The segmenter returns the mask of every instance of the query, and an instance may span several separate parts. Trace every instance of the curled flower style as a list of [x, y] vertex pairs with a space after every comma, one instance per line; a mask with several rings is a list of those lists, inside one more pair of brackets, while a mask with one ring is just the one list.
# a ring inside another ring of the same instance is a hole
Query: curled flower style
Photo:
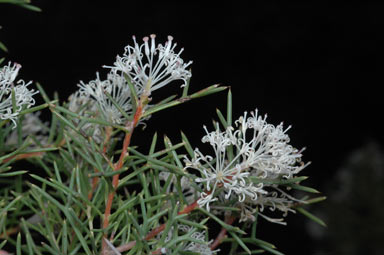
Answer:
[[21, 65], [15, 63], [12, 67], [11, 62], [9, 62], [7, 66], [2, 67], [0, 73], [0, 86], [2, 87], [6, 87], [12, 85], [16, 78], [21, 67]]
[[160, 88], [175, 80], [182, 80], [184, 87], [191, 76], [191, 72], [187, 68], [192, 64], [192, 60], [186, 64], [180, 56], [184, 49], [181, 49], [177, 54], [175, 51], [176, 43], [173, 43], [173, 37], [168, 35], [168, 41], [163, 45], [159, 43], [156, 47], [155, 36], [153, 33], [150, 37], [144, 37], [141, 45], [138, 44], [135, 36], [133, 36], [134, 46], [129, 45], [125, 47], [125, 51], [122, 57], [117, 56], [114, 66], [105, 66], [103, 67], [110, 68], [115, 72], [120, 72], [126, 74], [135, 85], [143, 89], [142, 91], [149, 95], [151, 92]]
[[[132, 113], [132, 104], [131, 95], [129, 87], [125, 78], [117, 74], [113, 73], [109, 73], [107, 79], [108, 80], [100, 80], [98, 73], [97, 78], [87, 84], [81, 81], [79, 85], [80, 89], [80, 94], [84, 97], [88, 97], [94, 100], [104, 120], [117, 124], [125, 123], [126, 119], [123, 114], [122, 111], [128, 114]], [[107, 92], [111, 96], [109, 97], [107, 96]], [[111, 97], [113, 101], [110, 99]]]
[[[280, 177], [289, 178], [298, 173], [310, 163], [304, 164], [301, 159], [303, 149], [300, 151], [289, 144], [290, 140], [289, 136], [286, 133], [291, 127], [284, 129], [282, 123], [276, 126], [267, 123], [266, 120], [267, 116], [262, 117], [258, 115], [257, 109], [255, 112], [251, 112], [251, 117], [247, 118], [247, 112], [234, 123], [239, 126], [239, 130], [235, 131], [235, 135], [237, 139], [237, 148], [240, 144], [247, 147], [250, 154], [251, 168], [252, 175], [258, 177], [273, 179]], [[249, 135], [252, 139], [246, 139]]]
[[30, 90], [27, 88], [32, 82], [27, 83], [23, 80], [18, 80], [16, 83], [15, 80], [22, 65], [16, 64], [12, 65], [10, 62], [8, 65], [1, 68], [0, 73], [0, 119], [7, 120], [11, 120], [14, 124], [14, 129], [16, 126], [16, 119], [20, 112], [24, 108], [29, 108], [36, 103], [34, 99], [33, 100], [33, 95], [37, 94], [39, 91]]
[[[259, 116], [257, 110], [247, 118], [247, 111], [235, 123], [235, 127], [228, 127], [222, 132], [217, 124], [216, 131], [210, 132], [204, 127], [206, 135], [202, 138], [202, 142], [211, 144], [215, 153], [214, 157], [202, 154], [199, 149], [195, 149], [193, 159], [185, 158], [186, 168], [197, 169], [202, 175], [194, 181], [205, 184], [206, 192], [202, 194], [198, 202], [200, 206], [205, 206], [210, 210], [210, 203], [221, 199], [229, 200], [233, 197], [237, 197], [239, 204], [246, 203], [262, 209], [266, 206], [288, 212], [287, 202], [295, 199], [271, 184], [263, 183], [263, 179], [290, 179], [308, 165], [301, 162], [302, 153], [288, 144], [289, 136], [285, 133], [289, 128], [284, 130], [282, 124], [276, 126], [266, 123], [266, 117]], [[242, 219], [251, 218], [248, 214], [254, 210], [244, 207]], [[279, 197], [269, 190], [277, 190], [282, 197]]]

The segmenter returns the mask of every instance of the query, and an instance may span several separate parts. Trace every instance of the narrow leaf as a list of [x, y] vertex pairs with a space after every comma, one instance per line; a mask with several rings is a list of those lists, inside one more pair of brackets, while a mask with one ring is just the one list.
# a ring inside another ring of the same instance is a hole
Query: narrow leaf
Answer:
[[251, 251], [249, 249], [237, 234], [231, 231], [229, 231], [230, 234], [243, 249], [249, 254], [251, 254]]
[[324, 227], [327, 227], [326, 223], [322, 220], [309, 212], [306, 210], [302, 208], [296, 208], [296, 210], [307, 217], [320, 225]]
[[8, 50], [6, 46], [0, 41], [0, 49], [6, 52], [8, 52]]

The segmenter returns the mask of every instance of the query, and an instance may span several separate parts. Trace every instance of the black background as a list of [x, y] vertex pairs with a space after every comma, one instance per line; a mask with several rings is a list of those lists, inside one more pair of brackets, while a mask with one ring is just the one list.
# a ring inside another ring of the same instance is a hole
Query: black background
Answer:
[[[157, 42], [164, 43], [168, 35], [172, 35], [179, 46], [185, 48], [182, 56], [185, 61], [193, 60], [192, 71], [191, 92], [216, 83], [231, 87], [234, 100], [234, 119], [244, 112], [258, 108], [260, 113], [268, 113], [269, 122], [276, 124], [283, 122], [294, 127], [289, 131], [293, 146], [307, 147], [304, 160], [313, 162], [302, 174], [312, 176], [306, 183], [320, 189], [331, 178], [349, 153], [369, 140], [383, 142], [381, 118], [383, 106], [382, 93], [380, 89], [383, 85], [383, 5], [375, 3], [335, 3], [324, 1], [282, 4], [275, 1], [256, 1], [252, 4], [236, 1], [232, 4], [164, 3], [151, 4], [145, 1], [62, 1], [42, 0], [32, 2], [44, 10], [41, 14], [5, 4], [0, 6], [0, 40], [8, 46], [9, 53], [5, 55], [8, 59], [22, 64], [23, 68], [20, 74], [23, 79], [39, 81], [51, 96], [57, 90], [63, 100], [77, 89], [76, 85], [80, 80], [87, 81], [94, 79], [96, 70], [103, 75], [108, 71], [102, 69], [102, 64], [111, 65], [116, 55], [122, 53], [125, 45], [132, 43], [132, 34], [140, 38], [153, 33], [157, 34]], [[195, 146], [201, 146], [200, 139], [204, 133], [202, 124], [210, 125], [216, 108], [225, 111], [226, 93], [222, 92], [160, 113], [147, 122], [148, 126], [145, 131], [136, 133], [133, 143], [145, 147], [154, 131], [170, 136], [175, 142], [179, 141], [179, 130], [183, 130]], [[272, 242], [285, 254], [313, 254], [312, 244], [305, 231], [302, 216], [288, 216], [289, 225], [285, 227], [262, 222], [259, 229], [260, 237]], [[176, 83], [152, 94], [161, 98], [180, 91]]]

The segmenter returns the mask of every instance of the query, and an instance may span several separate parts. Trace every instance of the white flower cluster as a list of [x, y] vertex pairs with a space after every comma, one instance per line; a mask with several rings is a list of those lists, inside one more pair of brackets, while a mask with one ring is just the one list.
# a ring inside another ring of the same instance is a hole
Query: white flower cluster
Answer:
[[[284, 178], [288, 180], [307, 166], [301, 162], [302, 153], [289, 144], [289, 137], [286, 133], [289, 128], [284, 129], [282, 124], [276, 126], [266, 123], [266, 117], [259, 116], [257, 110], [247, 118], [247, 112], [235, 122], [235, 127], [229, 127], [222, 132], [217, 124], [216, 131], [210, 132], [204, 127], [207, 134], [202, 138], [202, 142], [211, 144], [215, 152], [214, 157], [201, 153], [199, 149], [195, 149], [193, 159], [185, 158], [186, 168], [197, 169], [202, 176], [194, 181], [205, 184], [205, 190], [198, 202], [200, 206], [205, 206], [210, 211], [210, 203], [219, 200], [229, 200], [233, 197], [237, 197], [239, 204], [247, 204], [259, 206], [261, 210], [266, 206], [284, 211], [289, 210], [286, 202], [295, 199], [273, 185], [267, 185], [260, 180], [266, 179], [271, 180]], [[255, 211], [243, 206], [242, 218], [253, 219], [245, 216], [249, 212]], [[233, 155], [229, 157], [232, 146]], [[220, 187], [220, 193], [216, 194]], [[280, 197], [276, 195], [278, 190]]]
[[32, 83], [30, 82], [27, 83], [23, 80], [19, 80], [15, 82], [16, 78], [21, 67], [21, 65], [17, 64], [13, 64], [13, 66], [10, 62], [7, 66], [2, 67], [0, 70], [0, 119], [5, 120], [10, 120], [14, 123], [14, 127], [16, 127], [16, 119], [20, 112], [24, 108], [28, 108], [35, 104], [35, 100], [33, 99], [33, 95], [37, 94], [39, 91], [29, 90], [27, 87]]
[[117, 56], [114, 66], [104, 66], [110, 68], [117, 73], [123, 73], [127, 75], [134, 84], [140, 87], [144, 90], [149, 86], [149, 90], [145, 92], [150, 94], [150, 92], [158, 89], [166, 85], [175, 80], [182, 80], [184, 86], [191, 76], [191, 72], [186, 69], [192, 64], [192, 60], [186, 64], [180, 56], [183, 51], [183, 48], [177, 53], [174, 51], [177, 44], [172, 42], [174, 37], [168, 35], [168, 41], [163, 45], [159, 43], [156, 47], [155, 35], [151, 33], [150, 37], [144, 37], [143, 39], [144, 43], [140, 45], [136, 42], [136, 38], [133, 36], [134, 46], [129, 45], [125, 47], [125, 51], [122, 57]]
[[[177, 53], [174, 52], [176, 45], [172, 43], [173, 38], [169, 36], [167, 41], [164, 46], [160, 44], [155, 46], [155, 35], [151, 35], [150, 44], [148, 36], [143, 38], [143, 44], [139, 45], [133, 36], [134, 46], [129, 45], [125, 47], [125, 52], [122, 57], [117, 56], [114, 66], [103, 66], [111, 69], [106, 80], [100, 80], [98, 73], [96, 79], [88, 83], [80, 82], [80, 95], [84, 98], [95, 101], [104, 119], [115, 124], [123, 124], [126, 120], [122, 112], [123, 110], [128, 115], [132, 114], [132, 104], [131, 93], [126, 77], [132, 83], [139, 98], [142, 95], [149, 96], [151, 92], [164, 86], [175, 80], [183, 80], [184, 85], [191, 76], [191, 72], [186, 70], [192, 62], [185, 63], [180, 57], [182, 50]], [[110, 96], [106, 96], [106, 91]]]

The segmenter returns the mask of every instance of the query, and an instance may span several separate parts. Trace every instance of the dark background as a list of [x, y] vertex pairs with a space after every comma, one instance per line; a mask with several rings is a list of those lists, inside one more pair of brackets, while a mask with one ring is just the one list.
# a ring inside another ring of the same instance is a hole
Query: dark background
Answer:
[[[373, 141], [381, 146], [383, 139], [381, 122], [383, 105], [382, 93], [379, 89], [383, 83], [383, 5], [375, 3], [350, 3], [319, 1], [297, 4], [282, 4], [275, 1], [254, 1], [253, 5], [236, 1], [232, 4], [164, 3], [151, 4], [146, 1], [139, 3], [131, 1], [67, 1], [37, 0], [32, 3], [42, 8], [43, 13], [35, 13], [18, 7], [2, 4], [0, 8], [0, 40], [8, 46], [9, 53], [5, 55], [8, 59], [22, 64], [23, 68], [20, 74], [23, 79], [39, 81], [51, 96], [56, 90], [64, 100], [77, 89], [76, 84], [81, 80], [86, 82], [95, 78], [96, 71], [106, 74], [101, 65], [112, 65], [117, 54], [122, 54], [125, 45], [132, 43], [132, 34], [140, 38], [153, 33], [157, 34], [157, 42], [163, 43], [168, 35], [172, 35], [179, 46], [186, 48], [182, 55], [184, 61], [193, 60], [192, 71], [191, 92], [216, 83], [231, 87], [234, 100], [234, 119], [244, 112], [258, 108], [260, 113], [268, 113], [269, 122], [276, 124], [283, 122], [294, 127], [289, 131], [293, 146], [306, 148], [304, 160], [313, 162], [303, 173], [312, 177], [305, 183], [321, 190], [341, 166], [349, 154], [369, 141]], [[151, 119], [146, 130], [134, 138], [134, 143], [144, 146], [154, 131], [169, 135], [175, 142], [179, 140], [179, 130], [183, 130], [190, 138], [195, 146], [201, 146], [200, 139], [204, 133], [202, 124], [210, 125], [216, 108], [225, 111], [226, 93], [222, 92], [160, 113]], [[290, 215], [287, 227], [261, 222], [259, 229], [260, 237], [272, 242], [285, 254], [314, 254], [315, 241], [307, 235], [303, 216]], [[163, 97], [181, 90], [175, 85], [158, 91], [153, 96]], [[325, 203], [315, 206], [323, 207]]]

